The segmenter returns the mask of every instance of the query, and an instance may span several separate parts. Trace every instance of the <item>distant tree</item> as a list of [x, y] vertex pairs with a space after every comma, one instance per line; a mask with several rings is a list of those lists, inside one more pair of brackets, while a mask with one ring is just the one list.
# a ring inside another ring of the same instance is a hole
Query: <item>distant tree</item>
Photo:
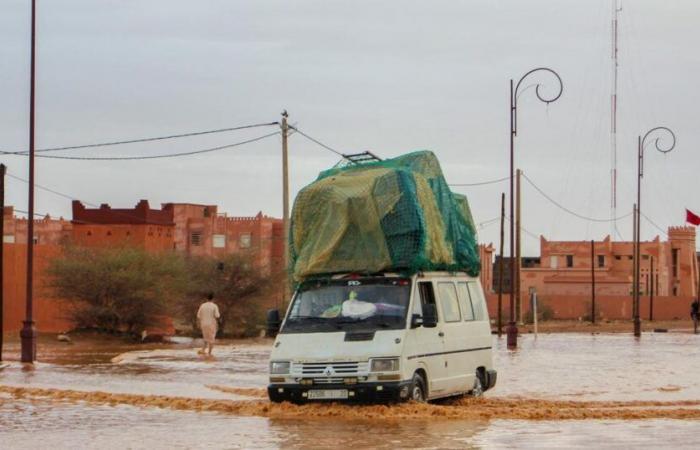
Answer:
[[208, 292], [214, 293], [214, 301], [219, 307], [221, 314], [221, 331], [236, 335], [248, 335], [255, 334], [258, 326], [264, 322], [264, 309], [260, 301], [278, 292], [281, 287], [281, 277], [276, 274], [269, 274], [256, 264], [250, 255], [231, 254], [219, 259], [208, 257], [190, 257], [187, 262], [188, 282], [187, 295], [180, 303], [180, 317], [191, 324], [196, 329], [196, 311]]
[[78, 328], [91, 328], [111, 332], [139, 333], [144, 329], [155, 324], [170, 312], [170, 306], [185, 293], [186, 281], [184, 259], [179, 255], [170, 252], [152, 253], [133, 248], [119, 248], [101, 249], [74, 247], [66, 247], [62, 255], [50, 262], [48, 269], [49, 279], [47, 284], [55, 296], [69, 301], [71, 305], [68, 314]]

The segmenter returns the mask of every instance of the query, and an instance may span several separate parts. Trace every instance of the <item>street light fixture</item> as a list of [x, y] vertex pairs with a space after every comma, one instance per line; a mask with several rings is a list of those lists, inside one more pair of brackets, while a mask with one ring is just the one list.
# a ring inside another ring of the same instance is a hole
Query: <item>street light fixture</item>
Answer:
[[[644, 150], [649, 143], [654, 142], [657, 151], [666, 154], [675, 149], [676, 137], [672, 130], [666, 127], [661, 126], [650, 129], [644, 136], [638, 136], [638, 165], [637, 188], [636, 227], [634, 250], [633, 304], [634, 336], [639, 337], [641, 334], [640, 311], [640, 294], [639, 290], [640, 278], [640, 262], [641, 258], [640, 249], [640, 227], [641, 205], [641, 179], [643, 176], [643, 164]], [[659, 145], [661, 140], [670, 137], [670, 145], [666, 146]], [[651, 140], [647, 143], [647, 139], [654, 136], [656, 135], [655, 139]]]
[[[534, 73], [541, 72], [546, 72], [554, 75], [558, 83], [559, 87], [558, 91], [554, 97], [543, 97], [540, 91], [541, 84], [537, 83], [535, 86], [535, 92], [537, 99], [546, 104], [551, 103], [559, 99], [563, 92], [563, 83], [560, 76], [553, 70], [545, 67], [540, 67], [529, 71], [523, 75], [514, 87], [514, 82], [512, 78], [510, 81], [510, 273], [511, 277], [510, 290], [510, 321], [506, 331], [507, 335], [507, 347], [512, 348], [517, 347], [517, 334], [518, 332], [516, 324], [514, 298], [516, 294], [516, 279], [514, 232], [514, 141], [517, 134], [517, 103], [522, 82], [529, 76]], [[527, 86], [522, 92], [523, 92], [531, 86]], [[519, 289], [519, 283], [517, 283], [517, 289]]]

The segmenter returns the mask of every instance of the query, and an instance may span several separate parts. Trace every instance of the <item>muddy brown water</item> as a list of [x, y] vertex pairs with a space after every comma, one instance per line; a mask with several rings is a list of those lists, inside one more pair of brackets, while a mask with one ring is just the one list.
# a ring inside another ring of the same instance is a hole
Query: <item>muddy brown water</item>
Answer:
[[415, 405], [350, 407], [334, 405], [273, 405], [263, 399], [269, 342], [230, 343], [217, 347], [215, 359], [202, 358], [188, 345], [137, 347], [104, 342], [77, 342], [73, 345], [46, 344], [40, 362], [30, 371], [14, 360], [17, 349], [11, 346], [10, 365], [0, 372], [0, 448], [37, 448], [36, 443], [52, 442], [52, 448], [333, 448], [350, 445], [363, 448], [448, 448], [481, 447], [495, 448], [658, 447], [695, 447], [700, 419], [700, 335], [648, 333], [639, 340], [620, 334], [558, 334], [522, 337], [518, 351], [506, 351], [503, 340], [494, 339], [499, 386], [480, 400], [461, 399], [433, 405]]

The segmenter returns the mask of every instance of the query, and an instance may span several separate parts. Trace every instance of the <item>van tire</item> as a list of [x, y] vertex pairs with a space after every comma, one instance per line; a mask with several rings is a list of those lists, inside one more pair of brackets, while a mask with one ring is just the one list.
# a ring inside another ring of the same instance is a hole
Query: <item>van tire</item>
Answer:
[[425, 386], [425, 381], [423, 378], [423, 376], [416, 372], [413, 376], [409, 394], [409, 400], [410, 400], [422, 403], [427, 402]]

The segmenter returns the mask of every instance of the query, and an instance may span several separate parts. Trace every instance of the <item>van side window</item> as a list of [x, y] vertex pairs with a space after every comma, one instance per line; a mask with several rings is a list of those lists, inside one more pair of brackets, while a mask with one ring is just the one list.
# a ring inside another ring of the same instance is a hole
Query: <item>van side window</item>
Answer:
[[467, 286], [467, 282], [460, 282], [456, 285], [458, 286], [458, 291], [461, 308], [465, 321], [474, 321], [475, 318], [472, 299]]
[[438, 285], [440, 304], [443, 314], [445, 322], [458, 322], [461, 318], [460, 314], [458, 296], [453, 282], [440, 282]]
[[435, 304], [435, 299], [432, 282], [420, 282], [417, 284], [419, 297], [415, 303], [414, 302], [413, 314], [418, 314], [422, 317], [423, 308], [422, 306], [426, 304]]
[[472, 300], [474, 311], [475, 320], [480, 321], [485, 320], [484, 305], [484, 300], [479, 288], [478, 289], [477, 283], [472, 282], [467, 283], [469, 292]]

